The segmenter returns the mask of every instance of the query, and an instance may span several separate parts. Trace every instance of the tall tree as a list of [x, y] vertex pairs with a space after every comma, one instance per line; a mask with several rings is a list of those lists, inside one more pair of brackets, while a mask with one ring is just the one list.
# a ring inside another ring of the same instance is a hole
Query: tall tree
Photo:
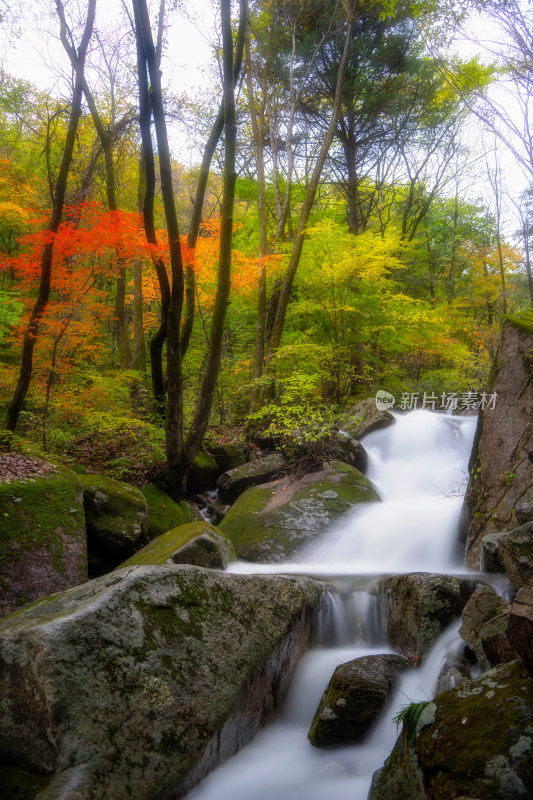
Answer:
[[[54, 238], [59, 229], [63, 213], [68, 177], [74, 149], [79, 120], [81, 115], [85, 60], [90, 39], [92, 35], [95, 15], [96, 0], [88, 0], [86, 18], [82, 35], [77, 50], [74, 66], [74, 79], [68, 127], [60, 166], [55, 185], [51, 215], [47, 227], [50, 236], [42, 251], [39, 291], [24, 338], [18, 383], [8, 408], [5, 429], [14, 433], [16, 429], [22, 405], [27, 394], [32, 374], [33, 354], [40, 328], [41, 320], [49, 300], [54, 246]], [[61, 0], [56, 0], [56, 7], [61, 20]]]

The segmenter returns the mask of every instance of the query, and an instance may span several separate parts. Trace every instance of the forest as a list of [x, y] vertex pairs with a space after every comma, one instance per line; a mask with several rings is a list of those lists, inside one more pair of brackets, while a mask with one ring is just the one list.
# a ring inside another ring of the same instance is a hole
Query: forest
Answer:
[[[184, 494], [188, 469], [211, 443], [253, 436], [297, 436], [315, 450], [350, 402], [385, 389], [406, 406], [443, 408], [452, 396], [467, 405], [485, 389], [503, 317], [533, 306], [530, 243], [533, 227], [533, 147], [528, 129], [533, 84], [531, 7], [519, 0], [450, 2], [426, 0], [243, 0], [212, 5], [214, 24], [204, 75], [195, 93], [165, 79], [177, 26], [192, 22], [196, 4], [125, 2], [112, 13], [94, 0], [1, 5], [0, 168], [0, 393], [3, 449], [73, 462], [133, 483], [162, 472], [174, 497]], [[49, 90], [44, 90], [8, 67], [20, 31], [38, 20], [44, 60], [47, 36], [57, 49], [48, 50]], [[50, 54], [61, 50], [61, 64], [50, 64]]]

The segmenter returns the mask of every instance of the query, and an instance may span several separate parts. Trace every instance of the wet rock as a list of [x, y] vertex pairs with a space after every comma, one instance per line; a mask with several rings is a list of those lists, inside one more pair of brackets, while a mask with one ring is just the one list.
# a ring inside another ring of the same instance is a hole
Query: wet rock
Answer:
[[138, 488], [148, 504], [148, 537], [153, 539], [177, 527], [194, 521], [195, 517], [191, 507], [185, 502], [177, 503], [159, 487], [154, 484], [149, 484]]
[[383, 710], [396, 683], [400, 672], [410, 666], [409, 661], [401, 656], [391, 655], [373, 655], [356, 659], [338, 666], [335, 670], [316, 712], [308, 735], [312, 744], [318, 747], [336, 746], [358, 741], [364, 738]]
[[350, 465], [340, 462], [332, 462], [322, 470], [308, 474], [297, 480], [291, 476], [248, 490], [242, 494], [220, 523], [220, 527], [230, 538], [239, 557], [245, 560], [263, 562], [275, 562], [285, 560], [314, 538], [351, 508], [359, 503], [380, 501], [379, 496], [368, 479]]
[[89, 566], [89, 576], [94, 577], [111, 571], [148, 541], [148, 507], [145, 499], [139, 490], [132, 486], [101, 475], [89, 474], [78, 476], [83, 486], [83, 491], [87, 538], [87, 546]]
[[524, 662], [531, 673], [533, 673], [533, 587], [524, 587], [518, 591], [514, 599], [509, 616], [508, 629], [508, 637], [511, 644]]
[[339, 427], [355, 439], [359, 439], [363, 436], [375, 430], [394, 424], [395, 420], [394, 416], [388, 411], [379, 411], [376, 406], [375, 396], [361, 401], [352, 406], [339, 420]]
[[0, 623], [0, 705], [3, 713], [0, 734], [0, 763], [5, 768], [14, 767], [32, 775], [51, 778], [38, 800], [100, 800], [104, 798], [140, 800], [183, 796], [209, 771], [243, 745], [276, 709], [286, 689], [294, 664], [309, 641], [321, 593], [320, 587], [309, 579], [284, 576], [235, 576], [188, 566], [126, 568], [45, 600]]
[[245, 442], [223, 442], [218, 441], [209, 445], [209, 449], [221, 470], [226, 471], [239, 467], [245, 464], [247, 460], [248, 449]]
[[236, 557], [232, 543], [225, 534], [207, 522], [194, 522], [176, 528], [158, 537], [121, 565], [121, 567], [143, 565], [190, 564], [206, 568], [225, 569]]
[[524, 586], [533, 585], [533, 522], [529, 522], [508, 532], [503, 532], [484, 537], [483, 542], [483, 553], [485, 553], [485, 542], [488, 538], [487, 546], [489, 555], [483, 557], [492, 565], [501, 565], [500, 571], [505, 572], [512, 586], [515, 591]]
[[438, 676], [436, 687], [436, 694], [443, 692], [456, 687], [463, 681], [472, 678], [472, 662], [464, 651], [456, 655], [448, 655], [445, 659]]
[[511, 606], [489, 586], [481, 586], [474, 592], [464, 608], [462, 616], [463, 620], [459, 633], [463, 639], [474, 651], [478, 662], [483, 670], [517, 658], [517, 654], [509, 642], [507, 635], [508, 618]]
[[0, 483], [0, 616], [5, 616], [46, 595], [80, 584], [87, 580], [87, 557], [82, 487], [77, 477], [72, 471], [56, 466], [51, 474], [29, 476], [23, 479]]
[[482, 538], [481, 543], [480, 569], [482, 572], [499, 573], [504, 573], [504, 567], [499, 554], [498, 540], [500, 534], [488, 534]]
[[337, 433], [328, 437], [322, 445], [325, 458], [332, 460], [337, 460], [351, 465], [363, 473], [366, 471], [368, 460], [368, 455], [363, 445], [348, 434]]
[[457, 688], [438, 695], [422, 712], [412, 739], [402, 732], [391, 755], [373, 782], [368, 800], [411, 800], [448, 800], [461, 797], [479, 800], [527, 800], [533, 794], [533, 679], [527, 674], [521, 661], [514, 661], [490, 670], [475, 680], [465, 681]]
[[460, 615], [466, 603], [479, 584], [474, 581], [462, 579], [452, 576], [424, 573], [411, 573], [404, 575], [382, 578], [378, 583], [378, 597], [382, 616], [385, 622], [389, 645], [402, 654], [415, 660], [425, 657], [443, 630]]
[[[533, 382], [531, 378], [533, 367], [533, 311], [529, 310], [518, 314], [504, 317], [499, 348], [491, 373], [487, 395], [497, 394], [494, 409], [490, 402], [480, 413], [469, 470], [470, 478], [462, 513], [462, 535], [466, 545], [466, 566], [479, 570], [482, 538], [488, 534], [511, 529], [520, 521], [516, 516], [516, 509], [522, 501], [527, 503], [533, 480], [533, 465], [528, 454], [533, 451]], [[519, 517], [525, 518], [519, 509]]]
[[224, 502], [232, 503], [248, 488], [271, 481], [272, 477], [286, 469], [288, 465], [282, 453], [276, 452], [253, 460], [241, 466], [223, 473], [219, 478], [217, 482], [220, 497]]

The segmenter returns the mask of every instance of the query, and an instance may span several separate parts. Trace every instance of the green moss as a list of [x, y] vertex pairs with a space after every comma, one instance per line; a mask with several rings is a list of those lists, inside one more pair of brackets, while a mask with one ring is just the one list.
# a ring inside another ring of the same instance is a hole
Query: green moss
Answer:
[[165, 564], [175, 552], [202, 534], [209, 533], [226, 538], [224, 534], [206, 522], [199, 521], [174, 528], [151, 542], [117, 568], [142, 565], [152, 565]]
[[51, 776], [45, 776], [27, 772], [11, 767], [0, 767], [0, 797], [4, 800], [34, 800], [40, 792], [46, 788], [51, 780]]
[[193, 464], [194, 467], [203, 470], [212, 470], [216, 472], [220, 471], [216, 461], [212, 456], [206, 453], [200, 452], [195, 458]]
[[79, 537], [85, 526], [81, 487], [78, 478], [69, 470], [59, 467], [56, 474], [14, 481], [10, 483], [0, 483], [0, 563], [17, 557], [22, 551], [46, 547], [53, 555], [55, 569], [59, 572], [66, 570], [63, 560], [64, 537]]
[[533, 336], [533, 309], [528, 309], [515, 314], [504, 315], [502, 318], [502, 323], [507, 322], [520, 329], [525, 331]]
[[194, 515], [190, 507], [185, 503], [177, 503], [155, 484], [150, 484], [138, 488], [147, 502], [149, 514], [148, 521], [148, 535], [150, 539], [157, 537], [179, 526], [195, 521]]

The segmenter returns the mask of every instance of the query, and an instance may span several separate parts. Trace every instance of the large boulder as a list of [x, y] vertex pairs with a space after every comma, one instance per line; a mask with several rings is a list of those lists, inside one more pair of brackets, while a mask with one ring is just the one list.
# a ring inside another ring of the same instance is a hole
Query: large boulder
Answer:
[[[0, 617], [10, 614], [23, 606], [51, 593], [75, 586], [87, 580], [87, 557], [82, 487], [76, 475], [69, 470], [34, 459], [16, 456], [17, 468], [10, 473], [9, 468], [15, 461], [9, 454], [1, 457], [0, 472], [4, 472], [4, 479], [0, 484]], [[10, 474], [21, 475], [20, 479], [5, 477]]]
[[308, 734], [311, 744], [320, 747], [336, 746], [361, 741], [376, 721], [383, 710], [396, 683], [400, 672], [410, 666], [409, 661], [401, 656], [385, 654], [365, 656], [340, 665], [336, 668], [319, 704]]
[[379, 501], [379, 496], [368, 479], [357, 470], [343, 462], [333, 462], [321, 470], [307, 475], [300, 479], [289, 476], [262, 486], [249, 489], [241, 495], [218, 526], [230, 537], [239, 557], [244, 560], [263, 562], [275, 562], [285, 560], [305, 544], [314, 538], [351, 508], [359, 503]]
[[37, 794], [38, 800], [155, 800], [182, 797], [210, 770], [241, 747], [274, 712], [286, 689], [294, 665], [310, 639], [322, 589], [310, 579], [284, 576], [236, 576], [188, 566], [126, 568], [42, 601], [0, 623], [0, 701], [2, 724], [0, 731], [0, 765], [49, 779], [48, 786]]
[[223, 473], [217, 480], [217, 486], [221, 500], [228, 503], [233, 503], [248, 488], [269, 482], [273, 477], [286, 470], [288, 465], [283, 455], [279, 452], [275, 452], [253, 460], [247, 463]]
[[190, 564], [207, 568], [224, 569], [237, 558], [232, 543], [226, 535], [207, 522], [193, 522], [176, 528], [156, 538], [121, 565], [121, 567], [143, 565], [162, 565], [170, 563], [181, 564]]
[[185, 502], [177, 503], [159, 487], [154, 484], [148, 484], [138, 488], [145, 499], [148, 507], [148, 538], [153, 539], [179, 526], [195, 521], [195, 516], [189, 505]]
[[527, 800], [533, 796], [533, 680], [526, 671], [522, 662], [517, 660], [490, 670], [477, 679], [463, 682], [459, 687], [440, 694], [424, 708], [414, 731], [403, 731], [383, 769], [374, 776], [368, 800], [442, 800], [474, 798], [478, 800]]
[[211, 454], [204, 452], [199, 452], [196, 456], [187, 473], [187, 490], [190, 494], [201, 493], [215, 489], [217, 480], [221, 473], [221, 470], [216, 460]]
[[472, 580], [462, 579], [454, 576], [426, 573], [411, 573], [379, 579], [378, 584], [378, 600], [382, 617], [386, 628], [389, 645], [415, 662], [425, 657], [444, 629], [460, 616], [465, 605], [479, 584]]
[[533, 587], [526, 587], [519, 590], [515, 597], [509, 614], [507, 635], [512, 646], [526, 665], [532, 675], [533, 673]]
[[[488, 534], [511, 529], [522, 519], [520, 504], [529, 502], [533, 481], [533, 384], [531, 378], [533, 367], [533, 311], [529, 310], [519, 314], [505, 317], [503, 321], [500, 344], [491, 373], [487, 395], [495, 395], [495, 403], [489, 400], [480, 412], [469, 469], [470, 476], [463, 509], [462, 522], [462, 535], [466, 543], [466, 566], [479, 570], [482, 538]], [[519, 507], [520, 520], [516, 518], [514, 510]]]
[[148, 541], [148, 507], [145, 499], [139, 490], [132, 486], [101, 475], [88, 474], [78, 476], [83, 486], [89, 566], [89, 576], [93, 577], [101, 575], [112, 570]]
[[387, 410], [381, 411], [377, 409], [375, 396], [356, 403], [350, 408], [345, 413], [339, 420], [339, 428], [355, 439], [359, 439], [363, 436], [376, 430], [394, 424], [395, 420], [394, 416]]
[[518, 656], [508, 640], [507, 631], [510, 610], [511, 606], [490, 587], [485, 585], [478, 588], [472, 595], [464, 607], [462, 615], [462, 625], [459, 632], [463, 639], [475, 653], [477, 660], [483, 670], [517, 658]]
[[511, 530], [506, 532], [488, 534], [482, 539], [481, 563], [487, 571], [500, 571], [505, 572], [512, 586], [515, 591], [524, 586], [533, 586], [533, 522], [531, 521]]

